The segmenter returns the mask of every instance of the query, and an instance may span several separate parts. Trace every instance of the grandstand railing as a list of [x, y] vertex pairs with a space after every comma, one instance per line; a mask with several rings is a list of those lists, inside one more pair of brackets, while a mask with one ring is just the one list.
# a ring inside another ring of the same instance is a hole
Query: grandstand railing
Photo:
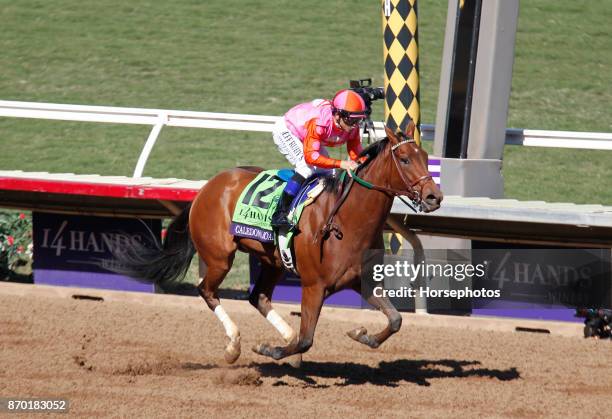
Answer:
[[[96, 122], [151, 125], [152, 129], [142, 150], [132, 177], [141, 177], [147, 161], [163, 126], [240, 130], [262, 132], [271, 132], [274, 124], [280, 117], [273, 116], [170, 110], [98, 106], [10, 101], [0, 100], [0, 116], [86, 122]], [[612, 150], [612, 133], [575, 132], [520, 129], [507, 129], [506, 134], [506, 144], [541, 147], [606, 150]], [[434, 125], [421, 124], [422, 138], [426, 140], [434, 140]], [[382, 121], [374, 124], [376, 130], [383, 130]]]

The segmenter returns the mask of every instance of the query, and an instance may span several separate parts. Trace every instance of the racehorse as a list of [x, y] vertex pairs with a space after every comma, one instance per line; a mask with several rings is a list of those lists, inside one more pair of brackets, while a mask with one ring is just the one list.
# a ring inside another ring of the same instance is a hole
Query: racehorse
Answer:
[[[272, 307], [271, 301], [274, 288], [284, 271], [279, 253], [273, 244], [230, 235], [230, 225], [236, 203], [242, 191], [262, 169], [253, 167], [239, 167], [219, 173], [205, 184], [190, 205], [178, 215], [168, 227], [163, 245], [148, 250], [134, 246], [117, 255], [127, 274], [154, 282], [172, 280], [185, 274], [196, 251], [208, 267], [198, 286], [199, 293], [224, 326], [229, 342], [224, 350], [227, 363], [234, 363], [241, 353], [239, 329], [222, 307], [218, 295], [218, 289], [231, 268], [237, 250], [253, 254], [261, 261], [262, 269], [248, 300], [280, 333], [286, 342], [285, 346], [259, 345], [252, 349], [259, 354], [279, 360], [292, 355], [302, 354], [312, 346], [316, 324], [325, 298], [341, 289], [351, 289], [361, 293], [361, 265], [364, 251], [383, 248], [382, 233], [395, 196], [406, 195], [428, 212], [438, 209], [443, 197], [427, 170], [428, 155], [413, 138], [414, 126], [412, 122], [405, 133], [385, 128], [387, 137], [367, 147], [362, 154], [363, 161], [357, 171], [341, 180], [335, 178], [315, 201], [304, 209], [298, 225], [299, 233], [294, 238], [294, 252], [302, 288], [301, 321], [299, 336]], [[374, 296], [370, 291], [363, 295], [367, 302], [384, 313], [388, 320], [387, 328], [376, 334], [368, 334], [365, 328], [361, 327], [348, 332], [349, 337], [374, 349], [401, 328], [402, 317], [387, 298]], [[338, 196], [344, 191], [341, 204]]]

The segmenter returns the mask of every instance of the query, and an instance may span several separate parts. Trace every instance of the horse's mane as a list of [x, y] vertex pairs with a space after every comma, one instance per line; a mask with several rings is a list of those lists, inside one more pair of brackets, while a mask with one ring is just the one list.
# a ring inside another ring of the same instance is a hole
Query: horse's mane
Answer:
[[[358, 172], [362, 171], [366, 167], [382, 152], [388, 143], [388, 137], [383, 138], [383, 139], [371, 144], [360, 153], [359, 157], [367, 157], [366, 161], [360, 165]], [[350, 178], [349, 176], [342, 176], [329, 174], [325, 176], [326, 183], [324, 191], [334, 194], [336, 193], [347, 184]]]

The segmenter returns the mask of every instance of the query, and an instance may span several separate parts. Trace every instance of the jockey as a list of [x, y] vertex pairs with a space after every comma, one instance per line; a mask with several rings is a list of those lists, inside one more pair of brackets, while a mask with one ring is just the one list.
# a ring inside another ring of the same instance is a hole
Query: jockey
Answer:
[[[295, 168], [295, 174], [286, 185], [271, 223], [275, 227], [289, 227], [290, 223], [287, 218], [289, 207], [293, 199], [298, 193], [303, 182], [316, 171], [338, 168], [349, 170], [355, 170], [358, 165], [356, 161], [362, 149], [359, 131], [359, 122], [366, 117], [366, 104], [362, 97], [354, 91], [346, 89], [338, 92], [331, 101], [319, 99], [297, 105], [288, 111], [275, 125], [273, 131], [273, 139], [279, 150]], [[335, 147], [346, 143], [349, 156], [349, 160], [339, 160], [330, 158], [324, 146]]]

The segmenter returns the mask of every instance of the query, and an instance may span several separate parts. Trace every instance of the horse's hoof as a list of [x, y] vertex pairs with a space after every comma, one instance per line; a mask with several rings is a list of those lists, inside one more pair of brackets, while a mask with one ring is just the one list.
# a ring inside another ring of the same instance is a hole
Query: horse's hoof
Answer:
[[290, 356], [286, 360], [286, 362], [292, 367], [298, 369], [301, 367], [302, 359], [302, 354], [298, 354]]
[[256, 353], [265, 356], [270, 357], [278, 361], [287, 355], [283, 355], [283, 348], [278, 347], [274, 347], [267, 344], [261, 344], [253, 347], [252, 350]]
[[269, 345], [265, 344], [258, 344], [260, 345], [255, 345], [252, 347], [252, 351], [260, 355], [268, 356], [269, 350]]
[[347, 335], [351, 338], [356, 341], [361, 342], [360, 338], [365, 335], [367, 334], [367, 329], [364, 327], [360, 327], [355, 329], [348, 332], [347, 331]]
[[233, 364], [239, 357], [241, 353], [240, 340], [239, 338], [233, 341], [230, 341], [225, 350], [224, 356], [225, 360], [228, 364]]

